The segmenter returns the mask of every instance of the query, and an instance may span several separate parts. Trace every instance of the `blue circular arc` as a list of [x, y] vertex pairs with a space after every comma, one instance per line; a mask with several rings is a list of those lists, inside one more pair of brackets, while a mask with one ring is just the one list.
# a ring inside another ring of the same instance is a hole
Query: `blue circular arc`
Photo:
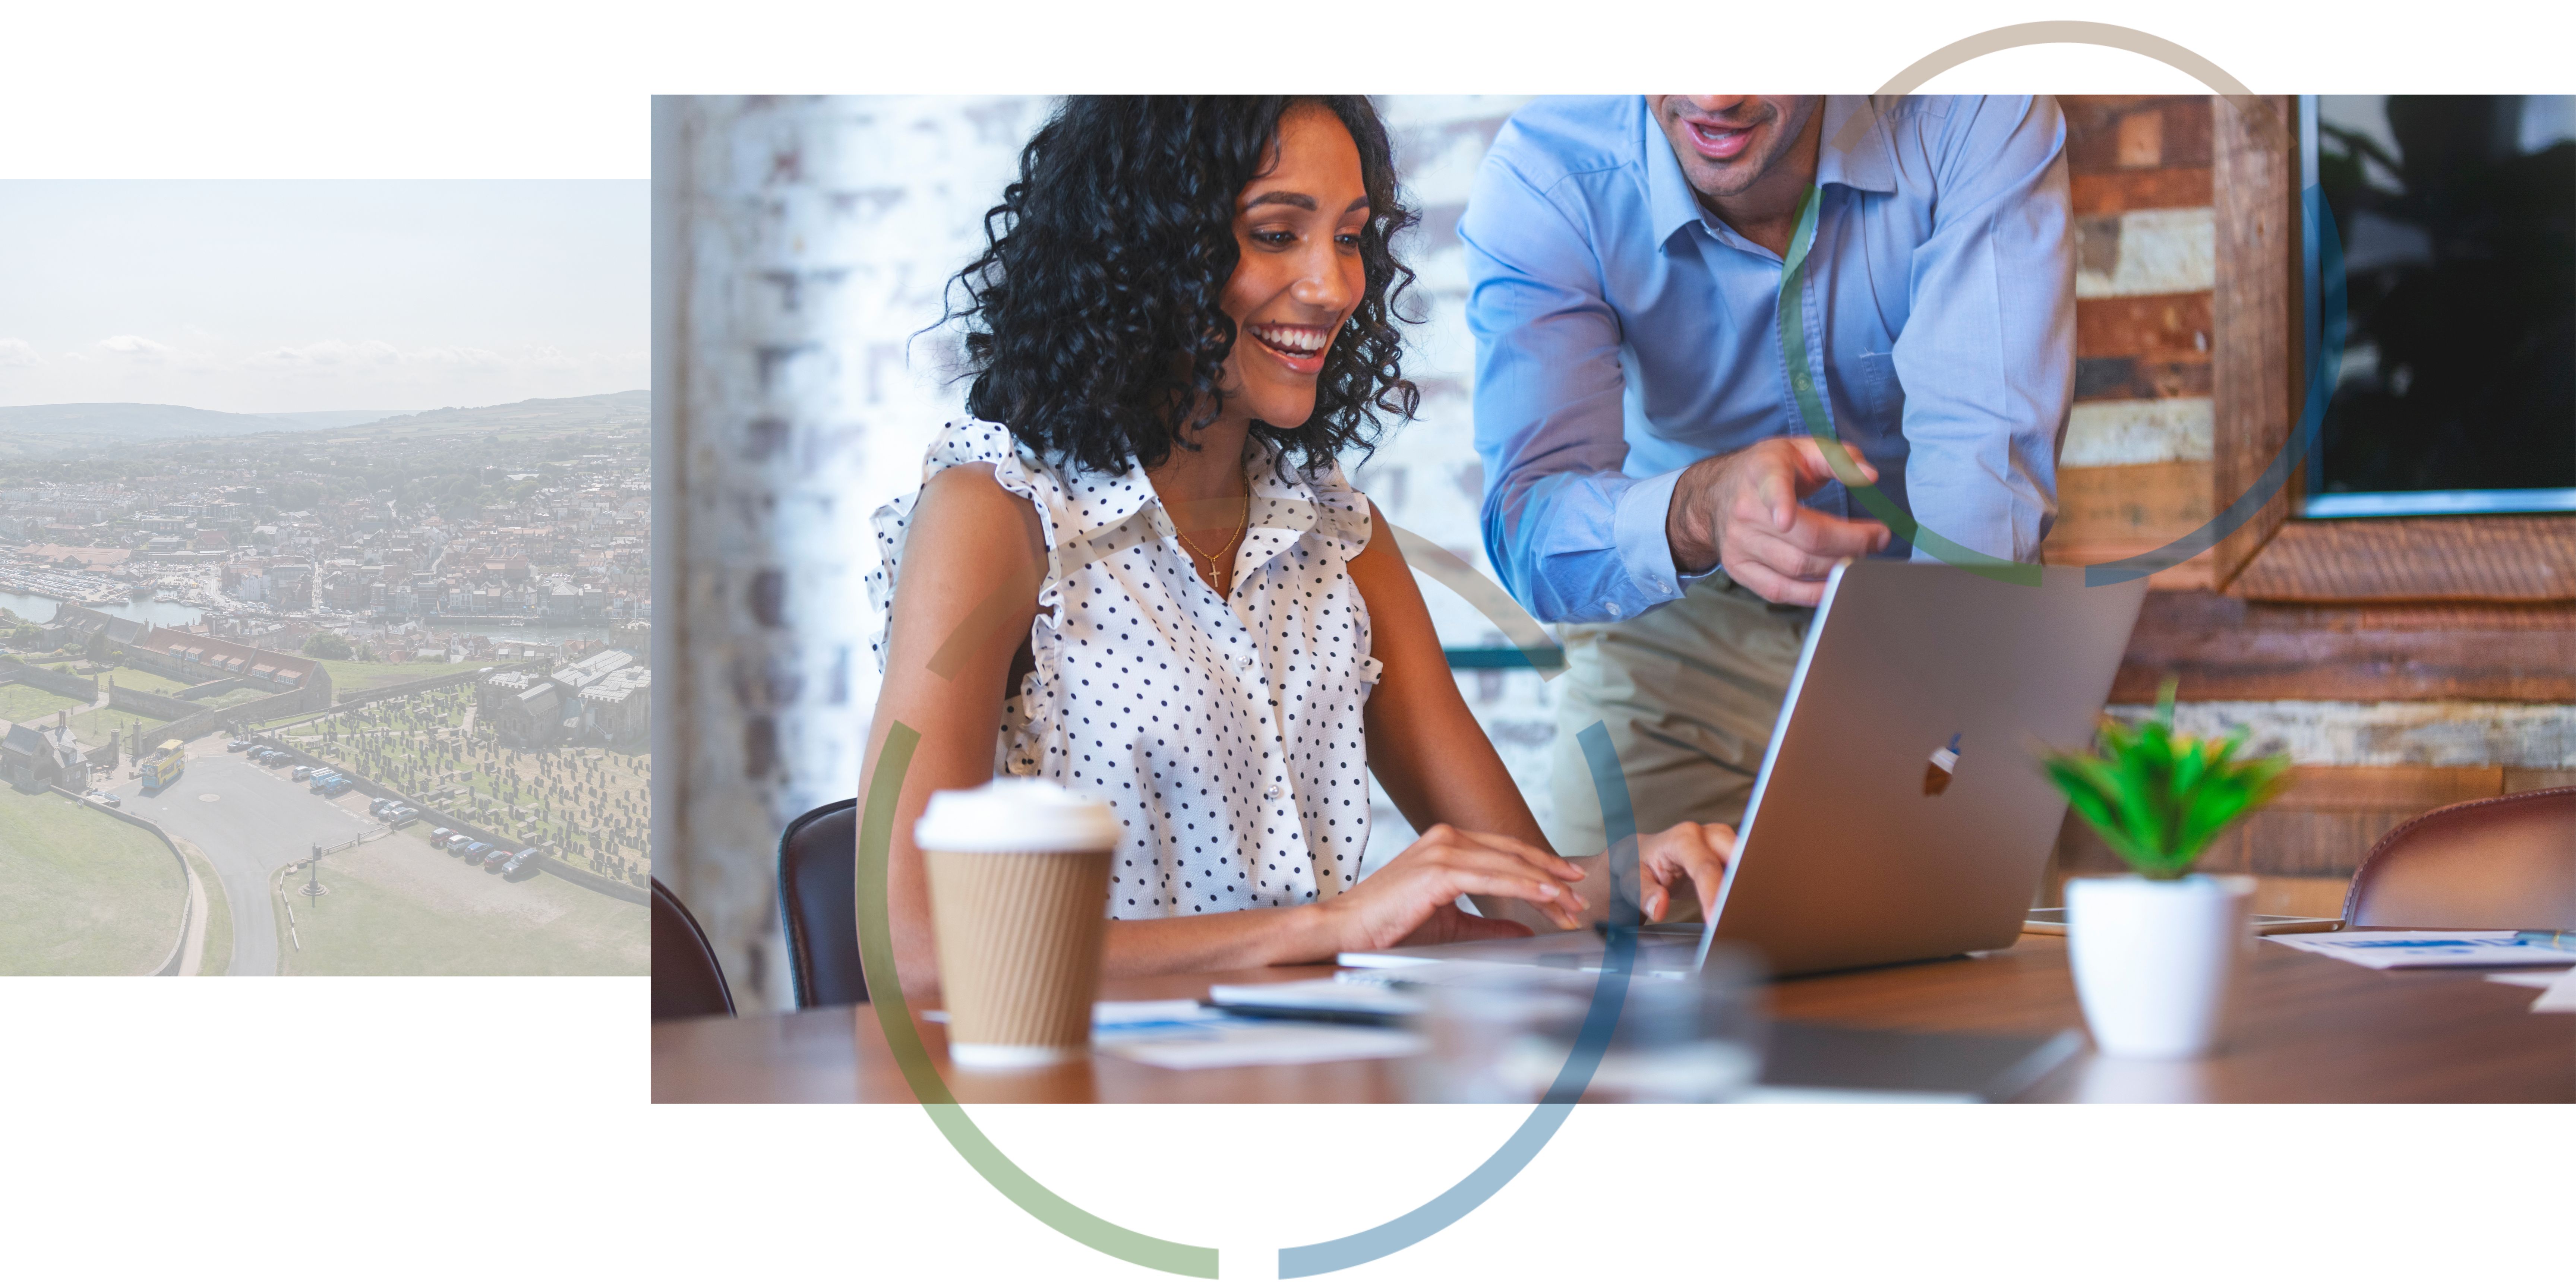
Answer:
[[[1420, 1206], [1371, 1229], [1328, 1242], [1279, 1249], [1277, 1273], [1281, 1280], [1335, 1272], [1387, 1256], [1440, 1232], [1494, 1196], [1542, 1151], [1565, 1121], [1597, 1071], [1623, 1007], [1637, 949], [1633, 894], [1614, 895], [1603, 967], [1572, 1050], [1549, 1087], [1519, 1128], [1489, 1157], [1449, 1189]], [[1637, 852], [1633, 804], [1604, 723], [1596, 721], [1577, 735], [1602, 805], [1614, 893], [1635, 891]]]

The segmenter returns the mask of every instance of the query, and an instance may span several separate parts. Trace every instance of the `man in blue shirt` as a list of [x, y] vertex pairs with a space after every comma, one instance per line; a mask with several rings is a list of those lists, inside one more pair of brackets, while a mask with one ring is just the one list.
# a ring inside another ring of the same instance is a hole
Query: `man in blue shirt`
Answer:
[[[1597, 719], [1607, 722], [1644, 829], [1739, 818], [1825, 575], [1842, 558], [1879, 554], [1921, 558], [1837, 483], [1796, 401], [1802, 386], [1867, 478], [1929, 531], [1988, 557], [2033, 562], [2055, 512], [2055, 460], [2073, 390], [2074, 290], [2063, 116], [2046, 97], [1636, 96], [1542, 101], [1514, 115], [1485, 157], [1459, 230], [1470, 260], [1469, 324], [1477, 342], [1476, 440], [1486, 477], [1482, 521], [1486, 549], [1508, 588], [1541, 619], [1562, 624], [1571, 675], [1559, 705], [1554, 835], [1566, 853], [1599, 850], [1599, 811], [1573, 733]], [[1811, 245], [1795, 281], [1799, 335], [1780, 333], [1782, 278], [1809, 194], [1818, 203]]]

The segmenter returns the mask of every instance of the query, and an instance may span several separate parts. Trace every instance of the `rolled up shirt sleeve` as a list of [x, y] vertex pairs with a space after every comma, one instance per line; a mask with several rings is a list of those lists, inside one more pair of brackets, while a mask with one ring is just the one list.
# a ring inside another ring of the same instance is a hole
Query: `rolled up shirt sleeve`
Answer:
[[1476, 344], [1475, 442], [1487, 479], [1481, 522], [1486, 551], [1508, 590], [1539, 619], [1552, 622], [1608, 621], [1631, 617], [1679, 595], [1687, 580], [1674, 572], [1664, 521], [1677, 472], [1640, 480], [1626, 475], [1620, 322], [1604, 298], [1600, 266], [1581, 206], [1553, 201], [1497, 151], [1483, 161], [1458, 232], [1470, 262], [1467, 319]]
[[[1988, 556], [2033, 563], [2056, 515], [2056, 463], [2072, 400], [2075, 344], [2074, 271], [2063, 115], [2052, 98], [1994, 96], [1947, 118], [1930, 144], [1942, 197], [1931, 235], [1914, 253], [1910, 282], [1911, 314], [1893, 347], [1893, 360], [1905, 397], [1901, 428], [1907, 442], [1906, 489], [1914, 518], [1926, 529]], [[1933, 559], [1918, 538], [1913, 558]]]

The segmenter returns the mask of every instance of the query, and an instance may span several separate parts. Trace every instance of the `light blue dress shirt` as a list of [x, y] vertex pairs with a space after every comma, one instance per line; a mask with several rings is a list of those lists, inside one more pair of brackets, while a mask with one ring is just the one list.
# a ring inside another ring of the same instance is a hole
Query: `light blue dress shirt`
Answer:
[[[1566, 622], [1621, 620], [1678, 597], [1694, 579], [1675, 570], [1664, 523], [1677, 475], [1692, 462], [1776, 436], [1804, 435], [1776, 326], [1783, 262], [1702, 209], [1643, 98], [1544, 99], [1514, 115], [1484, 159], [1458, 230], [1469, 259], [1468, 321], [1476, 342], [1475, 441], [1484, 467], [1483, 540], [1506, 585], [1540, 620]], [[1845, 152], [1832, 141], [1868, 99], [1830, 95], [1822, 107], [1818, 224], [1802, 288], [1807, 353], [1835, 432], [1879, 469], [1879, 488], [1929, 529], [1994, 557], [2033, 561], [2055, 513], [2055, 463], [2072, 395], [2075, 311], [2064, 119], [2049, 97], [1918, 97], [1894, 100]], [[1843, 517], [1871, 517], [1836, 483], [1805, 503]]]

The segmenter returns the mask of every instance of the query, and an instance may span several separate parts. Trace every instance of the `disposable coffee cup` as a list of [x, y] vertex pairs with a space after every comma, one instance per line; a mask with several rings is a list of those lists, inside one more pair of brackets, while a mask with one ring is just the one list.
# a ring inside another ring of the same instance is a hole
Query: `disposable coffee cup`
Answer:
[[1081, 1059], [1089, 1052], [1092, 1011], [1104, 949], [1110, 864], [1122, 831], [1106, 805], [1035, 779], [1004, 777], [982, 787], [933, 793], [914, 833], [924, 854], [942, 993], [947, 1010], [950, 1060], [959, 1067], [985, 1069], [1035, 1068]]

